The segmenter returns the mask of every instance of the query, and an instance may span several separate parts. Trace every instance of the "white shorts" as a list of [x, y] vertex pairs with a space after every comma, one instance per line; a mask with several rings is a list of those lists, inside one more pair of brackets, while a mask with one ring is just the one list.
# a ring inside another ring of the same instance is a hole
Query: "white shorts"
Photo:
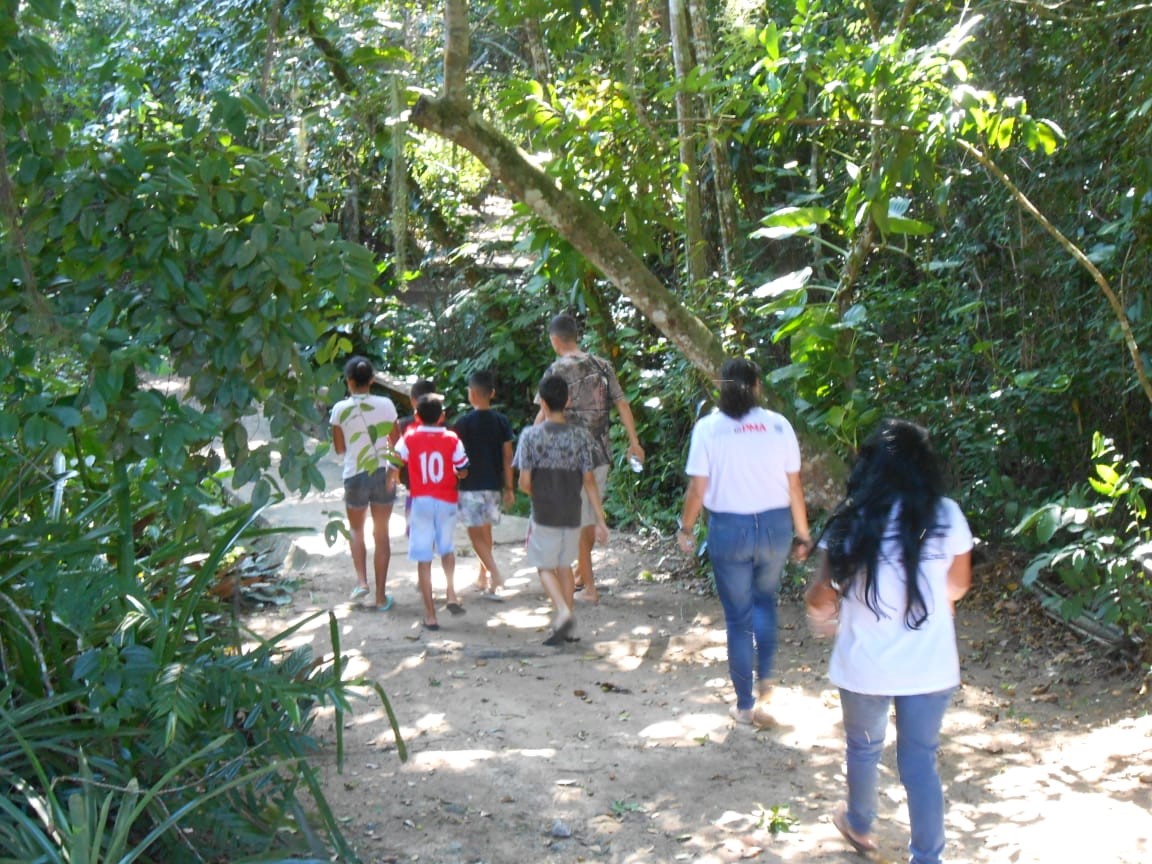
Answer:
[[528, 535], [526, 542], [526, 558], [528, 564], [542, 570], [552, 570], [571, 567], [578, 553], [579, 545], [580, 528], [566, 528], [538, 525], [530, 520]]

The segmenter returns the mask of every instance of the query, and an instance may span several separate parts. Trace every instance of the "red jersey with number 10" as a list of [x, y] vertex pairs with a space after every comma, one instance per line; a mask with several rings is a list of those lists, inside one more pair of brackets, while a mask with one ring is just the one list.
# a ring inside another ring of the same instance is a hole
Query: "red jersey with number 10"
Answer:
[[458, 503], [458, 493], [456, 471], [467, 468], [468, 461], [464, 447], [456, 434], [445, 427], [437, 426], [412, 425], [397, 444], [396, 453], [408, 464], [409, 492], [414, 497], [425, 496], [434, 498], [453, 504]]

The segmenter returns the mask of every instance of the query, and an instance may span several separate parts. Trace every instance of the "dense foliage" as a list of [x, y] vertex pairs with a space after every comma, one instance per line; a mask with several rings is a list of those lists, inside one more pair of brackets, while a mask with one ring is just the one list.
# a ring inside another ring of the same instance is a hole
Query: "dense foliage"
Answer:
[[[346, 355], [363, 350], [398, 377], [431, 376], [462, 411], [467, 373], [484, 366], [498, 373], [498, 402], [518, 427], [532, 420], [532, 390], [551, 355], [543, 331], [556, 310], [574, 310], [587, 322], [586, 346], [614, 360], [650, 456], [643, 475], [617, 470], [608, 506], [614, 522], [667, 531], [682, 485], [683, 447], [712, 389], [657, 326], [524, 202], [493, 209], [484, 166], [458, 146], [405, 126], [405, 110], [442, 86], [443, 8], [397, 0], [142, 2], [0, 0], [0, 666], [0, 806], [4, 855], [31, 861], [184, 857], [190, 830], [200, 856], [278, 854], [287, 837], [316, 856], [344, 847], [305, 761], [315, 707], [349, 705], [337, 641], [316, 656], [244, 638], [238, 620], [206, 590], [237, 546], [253, 543], [261, 502], [318, 484], [316, 437]], [[1149, 361], [1152, 78], [1144, 74], [1152, 15], [1141, 3], [988, 4], [805, 0], [771, 4], [686, 0], [688, 74], [675, 74], [668, 2], [492, 0], [471, 4], [467, 87], [476, 113], [602, 219], [731, 352], [753, 355], [769, 372], [773, 404], [795, 418], [815, 454], [845, 458], [881, 415], [901, 415], [927, 424], [950, 457], [956, 492], [986, 543], [1021, 545], [1036, 557], [1021, 581], [1042, 587], [1052, 607], [1120, 628], [1125, 638], [1150, 644], [1147, 485], [1149, 400], [1140, 377]], [[250, 442], [244, 420], [261, 410], [271, 440]], [[302, 802], [313, 797], [327, 839], [313, 833]], [[237, 486], [253, 488], [252, 506], [233, 503]], [[690, 276], [700, 242], [709, 273]]]

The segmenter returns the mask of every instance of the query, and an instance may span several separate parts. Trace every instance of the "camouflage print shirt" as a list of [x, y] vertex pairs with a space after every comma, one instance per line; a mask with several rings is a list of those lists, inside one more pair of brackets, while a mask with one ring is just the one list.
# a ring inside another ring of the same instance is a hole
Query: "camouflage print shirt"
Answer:
[[565, 411], [565, 417], [568, 422], [585, 428], [590, 432], [596, 445], [595, 466], [610, 464], [611, 458], [610, 431], [610, 416], [614, 403], [626, 398], [613, 369], [607, 361], [582, 352], [576, 354], [560, 357], [547, 369], [547, 374], [558, 375], [564, 379], [569, 389], [569, 404]]

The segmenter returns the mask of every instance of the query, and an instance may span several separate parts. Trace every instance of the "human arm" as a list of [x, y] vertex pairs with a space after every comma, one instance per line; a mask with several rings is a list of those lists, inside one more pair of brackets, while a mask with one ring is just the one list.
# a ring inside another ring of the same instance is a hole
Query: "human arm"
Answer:
[[708, 487], [709, 479], [706, 475], [692, 475], [689, 479], [688, 487], [685, 493], [677, 536], [677, 543], [682, 552], [689, 554], [695, 549], [695, 540], [694, 527], [703, 509], [704, 497]]
[[832, 584], [831, 572], [826, 553], [821, 551], [816, 573], [805, 592], [805, 599], [808, 623], [812, 633], [818, 637], [825, 638], [835, 635], [839, 620], [839, 611], [840, 595]]
[[346, 452], [347, 448], [346, 442], [342, 428], [338, 425], [331, 425], [333, 449], [336, 454], [341, 456]]
[[800, 471], [788, 473], [789, 504], [793, 523], [793, 530], [794, 540], [792, 554], [795, 560], [801, 562], [806, 561], [812, 550], [812, 543]]
[[972, 571], [971, 566], [971, 549], [955, 556], [950, 564], [946, 579], [946, 586], [947, 596], [951, 610], [955, 614], [955, 603], [966, 595], [971, 586]]
[[634, 416], [627, 399], [623, 398], [615, 401], [616, 410], [625, 429], [629, 442], [628, 453], [643, 462], [645, 458], [645, 452], [640, 443], [637, 435]]
[[515, 487], [513, 466], [514, 450], [512, 440], [506, 440], [503, 445], [503, 503], [505, 507], [511, 507], [514, 503], [514, 489]]
[[595, 538], [598, 543], [608, 543], [609, 533], [605, 514], [603, 509], [599, 491], [595, 478], [595, 474], [591, 471], [584, 471], [583, 476], [583, 487], [589, 501], [592, 506], [597, 518], [597, 523], [595, 527]]
[[521, 469], [519, 476], [519, 489], [530, 497], [532, 493], [531, 470], [529, 469]]

